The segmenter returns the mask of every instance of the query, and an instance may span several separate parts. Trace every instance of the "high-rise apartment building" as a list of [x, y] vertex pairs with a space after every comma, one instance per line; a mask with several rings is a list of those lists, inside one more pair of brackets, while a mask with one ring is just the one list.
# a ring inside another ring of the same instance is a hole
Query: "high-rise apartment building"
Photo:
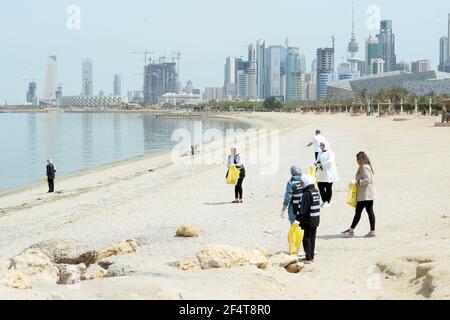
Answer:
[[380, 26], [380, 32], [377, 36], [379, 41], [379, 57], [385, 61], [384, 72], [389, 72], [396, 71], [396, 64], [395, 39], [395, 35], [393, 32], [392, 24], [392, 20], [382, 20]]
[[302, 56], [300, 55], [299, 48], [295, 47], [289, 47], [287, 50], [287, 62], [286, 85], [286, 101], [299, 101], [304, 99], [303, 95], [304, 87], [304, 55], [302, 60]]
[[35, 81], [33, 81], [29, 83], [28, 88], [26, 95], [26, 102], [32, 104], [33, 104], [34, 100], [36, 99], [36, 95], [37, 85]]
[[366, 40], [366, 59], [367, 69], [366, 67], [367, 74], [371, 74], [372, 72], [372, 63], [374, 59], [378, 59], [380, 56], [379, 44], [379, 40], [376, 36], [375, 34], [370, 34], [368, 38]]
[[334, 58], [335, 54], [334, 41], [333, 42], [333, 48], [321, 48], [317, 49], [317, 99], [322, 100], [326, 99], [327, 95], [327, 84], [334, 79], [335, 65]]
[[166, 93], [177, 93], [178, 79], [175, 62], [162, 62], [160, 63], [150, 63], [144, 67], [144, 79], [143, 102], [146, 104], [154, 104], [158, 103], [159, 98]]
[[41, 100], [43, 104], [52, 104], [56, 103], [56, 96], [57, 74], [58, 70], [57, 65], [57, 56], [49, 56], [47, 62], [45, 81], [44, 88]]
[[82, 62], [82, 96], [93, 96], [93, 63], [91, 59], [84, 59]]
[[121, 84], [121, 75], [117, 74], [114, 75], [113, 90], [113, 95], [116, 96], [120, 96], [122, 95]]
[[439, 62], [438, 71], [445, 71], [445, 66], [446, 62], [450, 60], [449, 53], [449, 38], [446, 36], [444, 36], [440, 38]]

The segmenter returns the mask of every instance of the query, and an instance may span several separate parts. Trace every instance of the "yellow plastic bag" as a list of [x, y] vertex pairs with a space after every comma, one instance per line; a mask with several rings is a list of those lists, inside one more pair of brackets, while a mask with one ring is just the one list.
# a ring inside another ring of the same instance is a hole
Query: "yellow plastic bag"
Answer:
[[43, 183], [47, 183], [48, 182], [48, 178], [46, 175], [43, 179]]
[[230, 166], [228, 170], [228, 174], [226, 180], [226, 182], [227, 184], [236, 185], [238, 181], [240, 175], [240, 171], [234, 166]]
[[316, 170], [315, 168], [311, 166], [311, 167], [308, 168], [308, 175], [312, 176], [316, 178], [315, 183], [315, 187], [318, 188], [318, 186], [316, 174]]
[[296, 224], [292, 224], [291, 228], [288, 234], [289, 253], [292, 254], [297, 254], [300, 250], [304, 234], [304, 231], [300, 229], [300, 227]]
[[357, 206], [357, 196], [358, 186], [355, 184], [349, 184], [347, 203], [347, 204], [354, 208], [358, 207]]

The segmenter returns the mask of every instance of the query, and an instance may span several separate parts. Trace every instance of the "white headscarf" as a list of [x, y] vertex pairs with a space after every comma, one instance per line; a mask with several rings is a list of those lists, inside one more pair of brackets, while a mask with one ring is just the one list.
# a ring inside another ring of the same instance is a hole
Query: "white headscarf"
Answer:
[[302, 183], [303, 181], [304, 187], [305, 188], [310, 185], [314, 185], [315, 184], [316, 178], [312, 176], [308, 175], [303, 175], [301, 178]]
[[331, 145], [329, 141], [328, 140], [324, 140], [321, 144], [325, 144], [323, 145], [325, 146], [324, 151], [326, 151], [330, 150]]

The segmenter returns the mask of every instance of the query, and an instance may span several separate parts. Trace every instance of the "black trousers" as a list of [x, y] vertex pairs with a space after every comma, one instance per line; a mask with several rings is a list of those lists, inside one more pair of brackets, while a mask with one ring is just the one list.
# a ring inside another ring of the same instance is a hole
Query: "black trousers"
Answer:
[[315, 152], [315, 160], [317, 160], [319, 152]]
[[317, 229], [318, 228], [313, 228], [312, 229], [310, 225], [306, 225], [303, 227], [304, 233], [303, 242], [304, 252], [305, 250], [306, 260], [309, 261], [314, 260], [315, 244]]
[[357, 202], [357, 206], [355, 210], [355, 214], [352, 225], [351, 224], [351, 229], [355, 229], [359, 222], [360, 221], [362, 212], [365, 208], [368, 214], [370, 223], [371, 231], [375, 231], [375, 220], [376, 222], [375, 215], [373, 209], [374, 201], [359, 201], [361, 202]]
[[242, 186], [244, 178], [245, 177], [239, 177], [238, 181], [235, 187], [235, 199], [239, 199], [241, 200], [243, 196], [243, 190]]
[[319, 182], [318, 185], [322, 201], [325, 202], [331, 203], [332, 195], [332, 187], [333, 183], [329, 183]]
[[54, 179], [48, 179], [49, 192], [54, 192]]

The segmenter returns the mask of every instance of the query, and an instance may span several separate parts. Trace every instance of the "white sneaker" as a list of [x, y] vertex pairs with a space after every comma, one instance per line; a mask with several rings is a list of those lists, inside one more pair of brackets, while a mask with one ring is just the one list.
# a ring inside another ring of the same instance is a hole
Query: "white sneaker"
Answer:
[[329, 208], [332, 206], [327, 202], [326, 201], [323, 205], [323, 208]]

